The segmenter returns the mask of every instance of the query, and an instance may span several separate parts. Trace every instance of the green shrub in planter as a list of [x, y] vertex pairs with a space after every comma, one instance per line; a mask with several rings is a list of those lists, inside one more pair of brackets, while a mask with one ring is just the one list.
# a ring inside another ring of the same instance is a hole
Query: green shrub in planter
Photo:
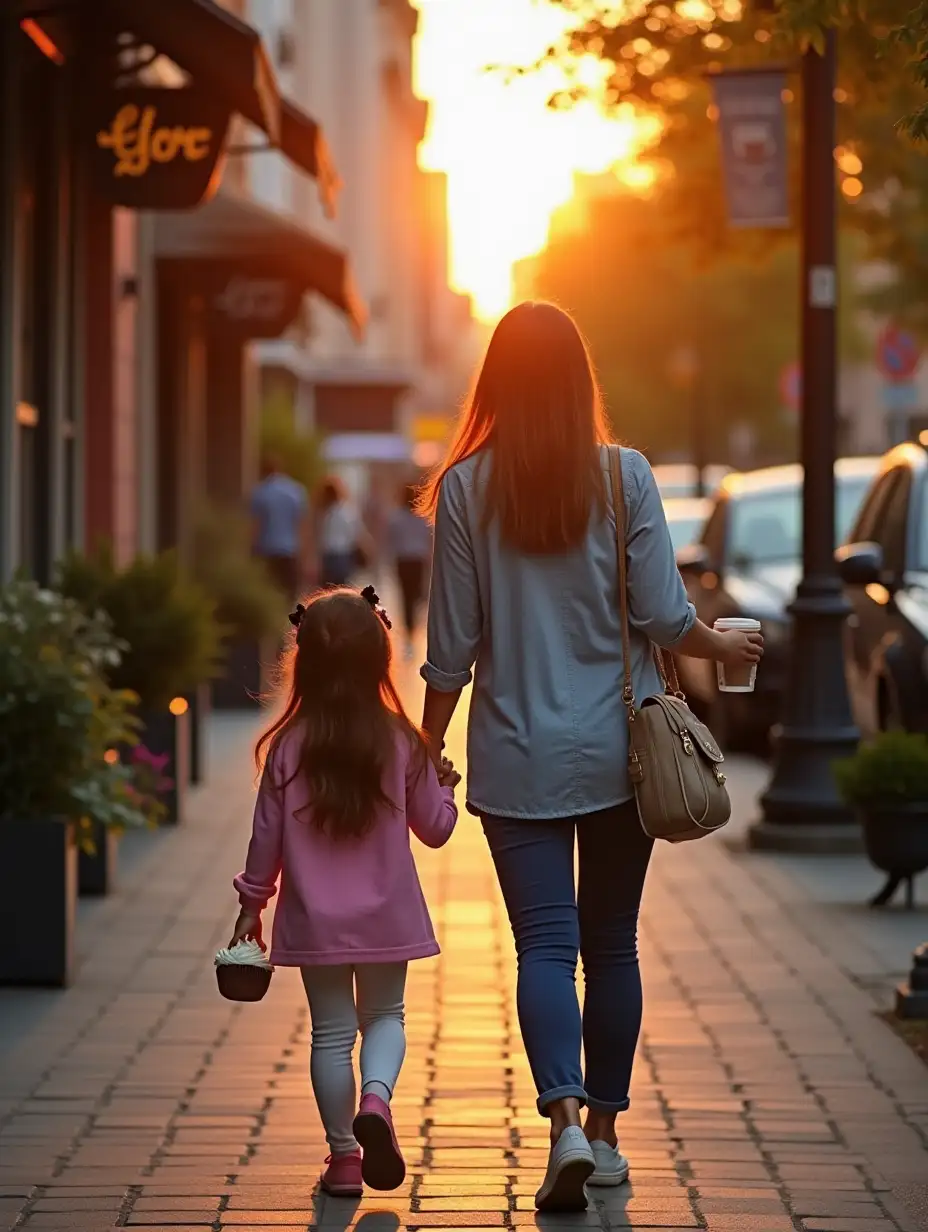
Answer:
[[184, 573], [172, 551], [153, 556], [139, 555], [123, 568], [115, 567], [111, 550], [105, 546], [89, 557], [73, 553], [61, 563], [59, 577], [60, 591], [73, 598], [88, 612], [103, 611], [108, 615], [114, 633], [126, 647], [119, 663], [110, 669], [110, 680], [115, 688], [131, 689], [138, 697], [142, 711], [164, 711], [173, 698], [183, 695], [214, 674], [219, 648], [219, 631], [210, 597]]
[[167, 778], [173, 786], [161, 795], [167, 822], [181, 821], [189, 778], [189, 736], [187, 715], [174, 709], [175, 699], [184, 699], [195, 687], [215, 674], [221, 635], [210, 596], [180, 568], [176, 554], [139, 555], [123, 568], [116, 567], [110, 547], [104, 546], [91, 556], [71, 554], [60, 565], [60, 586], [65, 593], [75, 598], [88, 611], [102, 610], [109, 616], [114, 632], [126, 646], [121, 662], [111, 670], [110, 681], [117, 688], [129, 688], [138, 696], [142, 741], [155, 756], [167, 756]]
[[111, 688], [105, 676], [119, 667], [120, 648], [104, 615], [88, 616], [76, 603], [21, 579], [0, 589], [0, 825], [7, 889], [0, 903], [0, 929], [8, 942], [0, 953], [0, 982], [67, 984], [73, 950], [73, 915], [76, 890], [78, 837], [93, 825], [136, 826], [151, 820], [151, 801], [136, 789], [134, 773], [121, 765], [111, 752], [117, 741], [134, 741], [136, 724], [131, 709], [135, 696]]
[[854, 756], [835, 765], [834, 771], [840, 794], [860, 815], [867, 854], [874, 866], [889, 874], [889, 880], [872, 901], [877, 906], [886, 905], [902, 882], [906, 882], [907, 906], [914, 904], [913, 877], [928, 868], [928, 736], [891, 730], [859, 748]]
[[874, 741], [862, 745], [851, 758], [835, 763], [834, 772], [839, 791], [846, 802], [856, 807], [881, 806], [889, 804], [928, 804], [928, 736], [900, 731], [881, 733]]

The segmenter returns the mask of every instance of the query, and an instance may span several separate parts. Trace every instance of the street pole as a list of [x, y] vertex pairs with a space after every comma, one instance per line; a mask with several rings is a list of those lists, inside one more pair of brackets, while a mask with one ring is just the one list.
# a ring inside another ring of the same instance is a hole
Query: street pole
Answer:
[[706, 472], [708, 448], [708, 428], [705, 362], [705, 333], [702, 315], [705, 310], [704, 293], [706, 279], [701, 267], [702, 253], [697, 251], [693, 278], [694, 302], [692, 315], [695, 359], [692, 389], [691, 424], [691, 435], [693, 462], [695, 470], [695, 496], [700, 499], [706, 496]]
[[853, 753], [859, 738], [850, 709], [843, 654], [843, 627], [850, 612], [835, 565], [835, 497], [834, 468], [837, 434], [836, 229], [835, 119], [836, 39], [833, 29], [826, 34], [823, 55], [810, 47], [802, 59], [802, 119], [803, 123], [801, 252], [802, 338], [801, 460], [803, 464], [803, 573], [790, 611], [793, 619], [791, 654], [783, 716], [771, 780], [762, 799], [762, 819], [750, 831], [750, 845], [756, 849], [828, 852], [860, 849], [860, 835], [852, 815], [836, 793], [832, 763]]

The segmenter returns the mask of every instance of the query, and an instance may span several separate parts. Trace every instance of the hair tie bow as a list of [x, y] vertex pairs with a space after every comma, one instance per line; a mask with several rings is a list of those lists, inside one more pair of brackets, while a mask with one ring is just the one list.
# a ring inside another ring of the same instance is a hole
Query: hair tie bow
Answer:
[[290, 613], [288, 617], [289, 621], [295, 628], [299, 629], [303, 618], [306, 612], [304, 604], [298, 603], [294, 612]]
[[392, 629], [392, 623], [384, 609], [380, 604], [380, 600], [373, 586], [369, 585], [362, 590], [361, 597], [366, 601], [388, 630]]

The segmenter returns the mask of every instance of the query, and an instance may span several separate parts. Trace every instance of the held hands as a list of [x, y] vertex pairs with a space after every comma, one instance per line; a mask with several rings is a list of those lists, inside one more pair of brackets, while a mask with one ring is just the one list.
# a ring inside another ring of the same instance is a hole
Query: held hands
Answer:
[[437, 766], [438, 776], [440, 786], [454, 790], [461, 781], [462, 776], [455, 769], [453, 764], [448, 758], [442, 757], [439, 765]]
[[230, 949], [243, 940], [254, 939], [260, 945], [262, 949], [266, 949], [262, 937], [262, 923], [260, 914], [246, 912], [244, 908], [240, 913], [235, 925], [232, 937], [229, 943]]
[[755, 664], [761, 660], [764, 652], [764, 638], [761, 632], [749, 632], [734, 629], [717, 632], [718, 642], [718, 651], [715, 657], [718, 661], [732, 667]]

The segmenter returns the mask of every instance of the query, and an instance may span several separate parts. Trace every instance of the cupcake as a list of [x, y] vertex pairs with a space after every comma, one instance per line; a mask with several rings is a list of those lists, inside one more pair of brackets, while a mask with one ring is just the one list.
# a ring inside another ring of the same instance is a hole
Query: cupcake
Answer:
[[222, 949], [216, 954], [215, 963], [218, 988], [224, 998], [239, 1002], [253, 1002], [261, 1000], [268, 990], [274, 969], [261, 946], [253, 939], [244, 939], [231, 947]]

